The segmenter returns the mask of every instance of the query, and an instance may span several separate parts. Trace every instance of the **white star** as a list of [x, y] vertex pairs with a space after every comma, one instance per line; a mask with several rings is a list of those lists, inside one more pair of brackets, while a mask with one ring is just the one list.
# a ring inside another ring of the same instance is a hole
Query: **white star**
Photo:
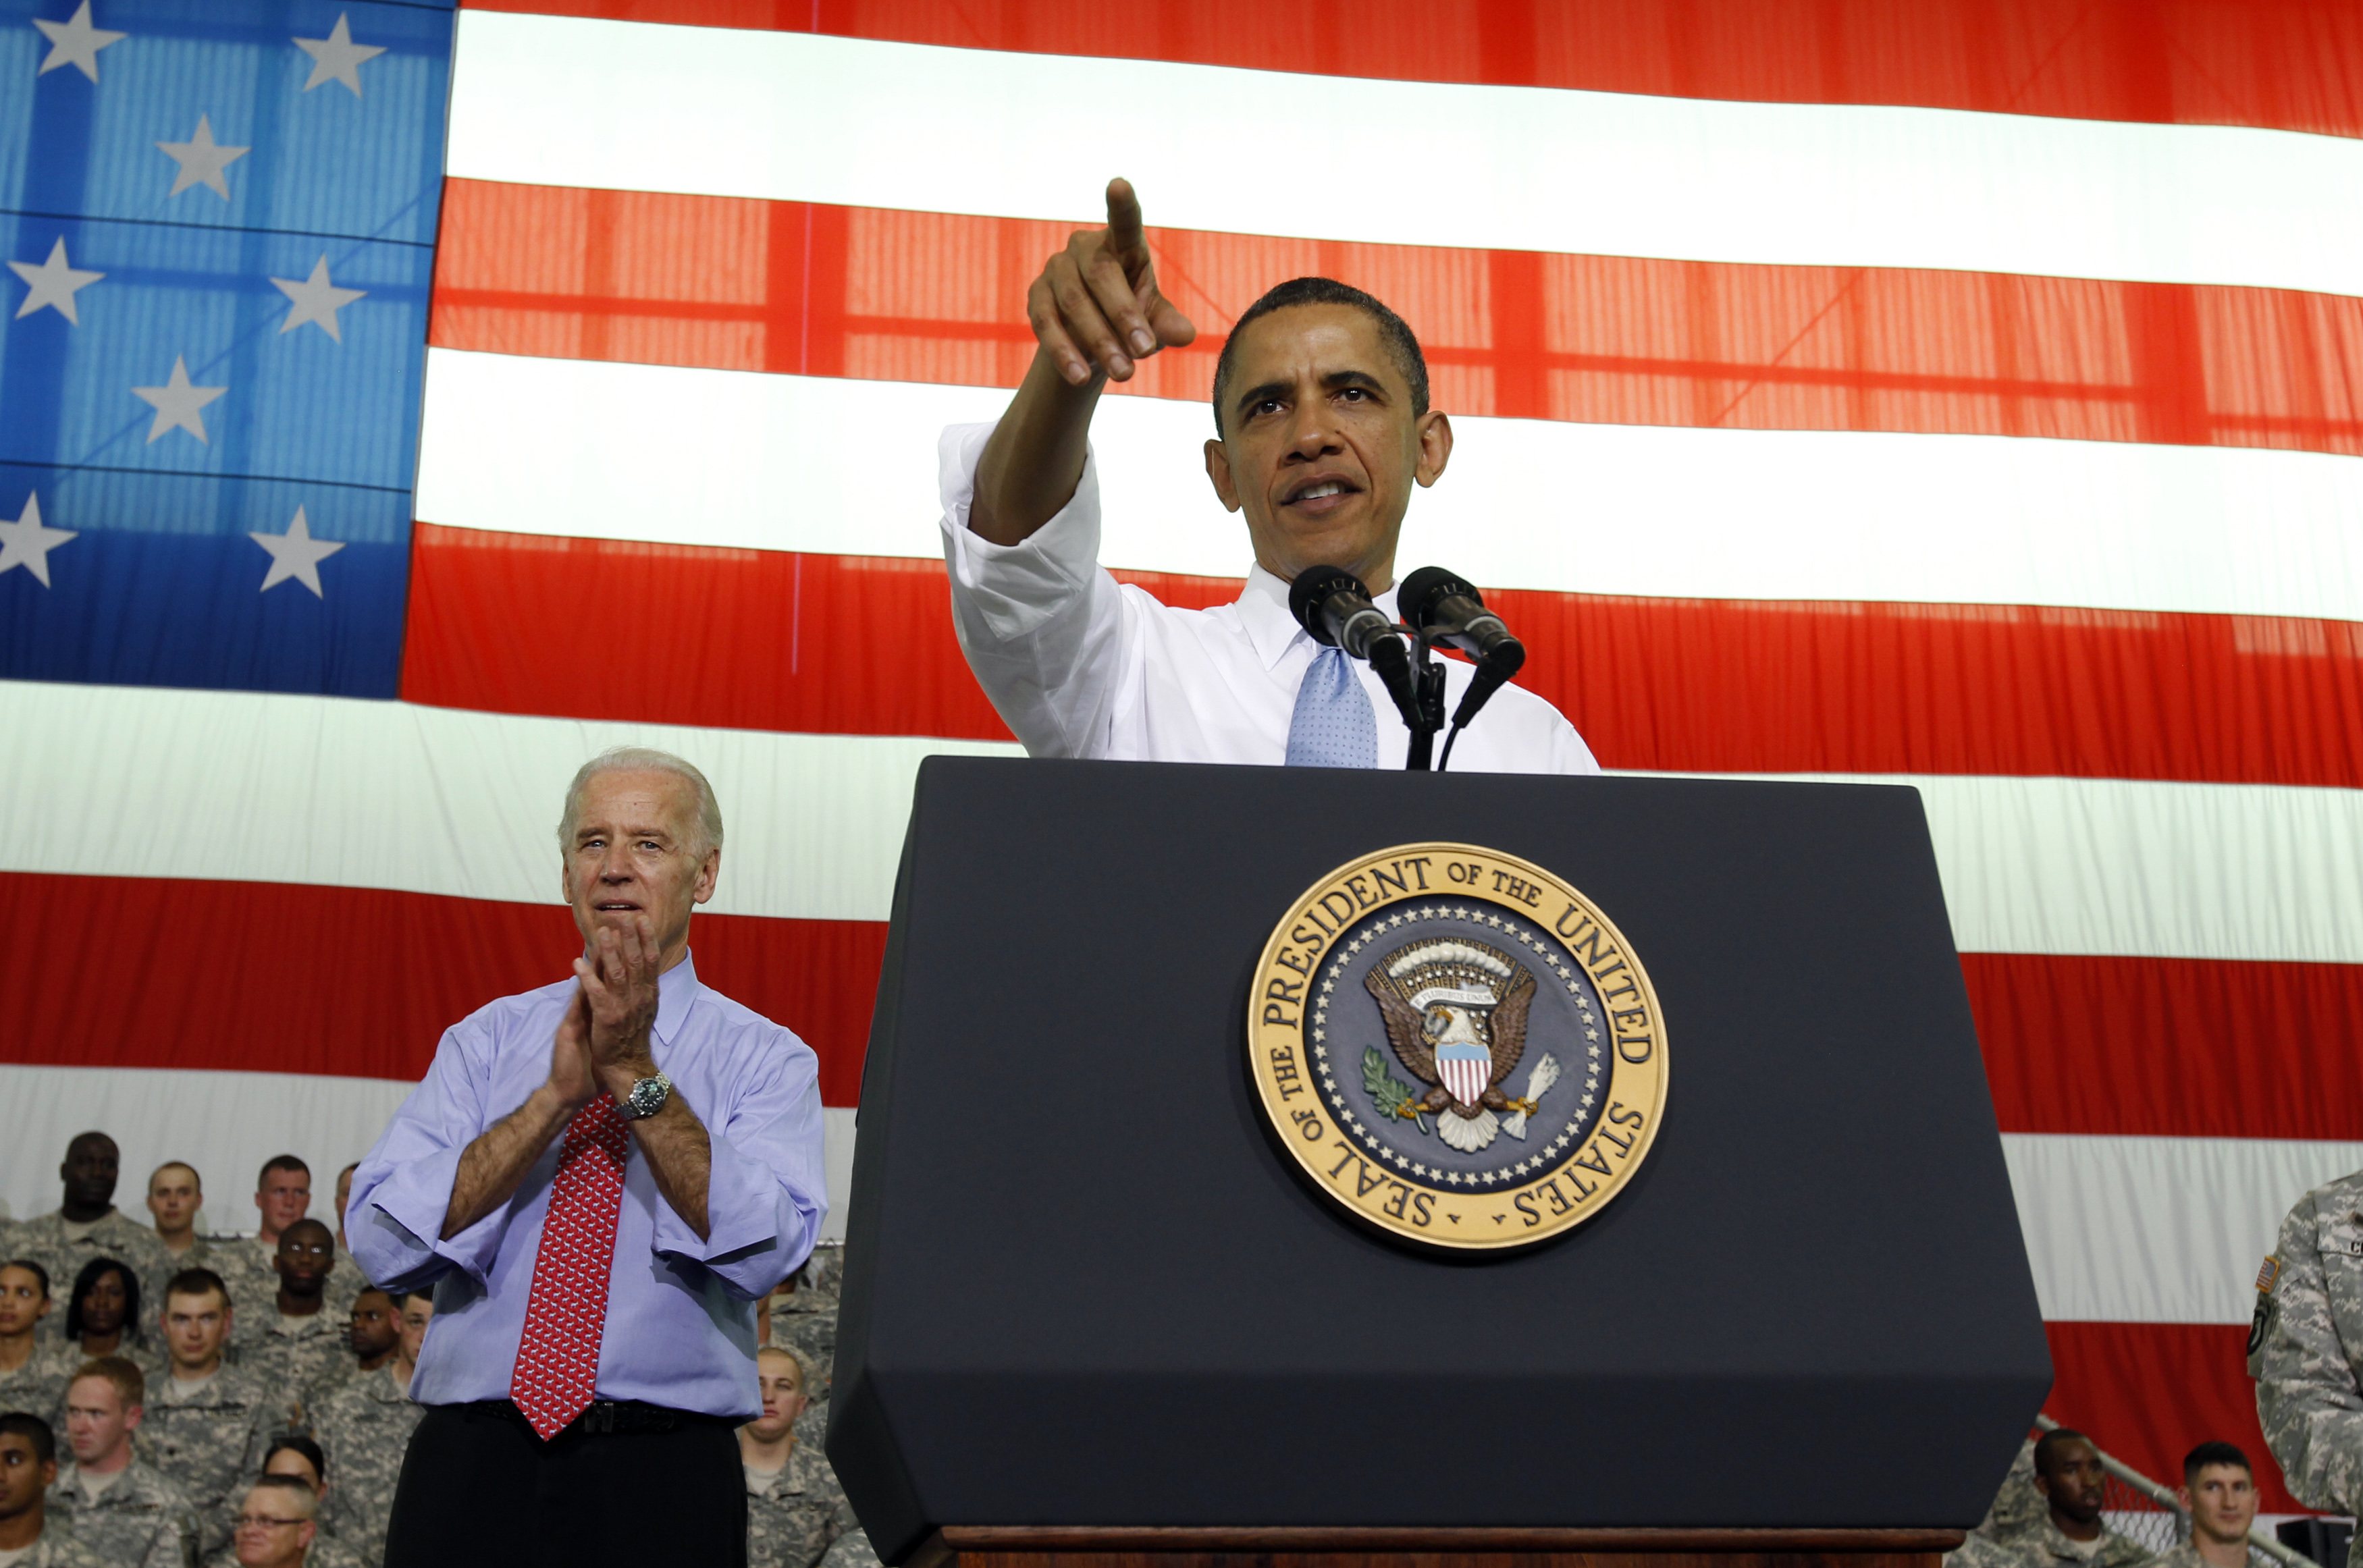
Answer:
[[202, 387], [190, 384], [183, 358], [178, 355], [166, 385], [160, 387], [133, 387], [132, 393], [151, 404], [157, 411], [146, 441], [151, 444], [174, 428], [185, 429], [202, 443], [210, 443], [200, 411], [226, 393], [227, 387]]
[[47, 563], [47, 552], [78, 536], [75, 532], [45, 527], [41, 519], [36, 493], [28, 491], [23, 513], [16, 522], [0, 521], [0, 575], [21, 565], [46, 588], [51, 584]]
[[[1595, 1041], [1599, 1038], [1597, 1029], [1587, 1029], [1584, 1035], [1588, 1041]], [[1598, 1052], [1592, 1053], [1596, 1055]]]
[[306, 93], [332, 80], [343, 83], [359, 98], [362, 93], [358, 70], [359, 65], [386, 51], [384, 46], [359, 46], [350, 41], [347, 16], [341, 12], [327, 39], [295, 38], [291, 41], [313, 58], [313, 68], [303, 90]]
[[1461, 1174], [1456, 1171], [1448, 1174], [1446, 1179], [1451, 1185], [1459, 1185], [1462, 1180]]
[[324, 597], [316, 564], [345, 547], [342, 542], [315, 540], [310, 536], [305, 509], [299, 505], [286, 533], [278, 535], [250, 531], [250, 537], [271, 555], [272, 560], [260, 591], [266, 592], [280, 582], [294, 580], [309, 589], [316, 597]]
[[79, 325], [74, 295], [77, 291], [105, 277], [102, 271], [72, 269], [69, 264], [65, 244], [61, 237], [56, 240], [47, 260], [39, 266], [12, 260], [8, 266], [31, 290], [16, 315], [19, 319], [45, 307], [54, 308], [72, 325]]
[[367, 291], [337, 287], [331, 283], [324, 253], [319, 257], [308, 278], [301, 282], [274, 277], [271, 281], [294, 304], [280, 330], [282, 336], [307, 323], [322, 327], [334, 341], [342, 342], [336, 311], [366, 295]]
[[180, 168], [167, 198], [173, 197], [201, 182], [227, 201], [230, 196], [224, 171], [228, 164], [247, 155], [250, 147], [219, 145], [215, 141], [207, 116], [203, 116], [190, 141], [179, 143], [159, 141], [154, 145], [177, 161]]
[[1581, 1098], [1581, 1102], [1584, 1106], [1589, 1107], [1594, 1103], [1594, 1096], [1588, 1094]]
[[120, 31], [95, 28], [92, 24], [90, 0], [83, 0], [71, 19], [62, 23], [35, 18], [32, 23], [49, 39], [51, 49], [36, 73], [39, 75], [71, 63], [94, 83], [97, 80], [97, 53], [128, 36]]

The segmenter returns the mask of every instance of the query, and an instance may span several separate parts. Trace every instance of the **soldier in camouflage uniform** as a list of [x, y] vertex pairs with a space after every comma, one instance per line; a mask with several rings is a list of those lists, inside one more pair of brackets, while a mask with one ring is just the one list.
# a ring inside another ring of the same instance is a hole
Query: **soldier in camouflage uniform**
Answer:
[[2062, 1428], [2047, 1432], [2035, 1445], [2036, 1485], [2048, 1505], [2045, 1516], [2002, 1545], [2022, 1568], [2132, 1568], [2150, 1561], [2153, 1554], [2137, 1543], [2107, 1529], [2101, 1514], [2105, 1476], [2096, 1449], [2082, 1434]]
[[21, 1552], [11, 1568], [111, 1568], [75, 1539], [62, 1524], [48, 1518], [47, 1492], [58, 1474], [54, 1436], [48, 1423], [31, 1413], [11, 1411], [0, 1415], [0, 1552]]
[[2258, 1513], [2258, 1498], [2249, 1461], [2238, 1448], [2223, 1441], [2203, 1442], [2186, 1455], [2178, 1499], [2192, 1523], [2191, 1538], [2155, 1559], [2150, 1568], [2247, 1568], [2249, 1559], [2248, 1534]]
[[399, 1336], [393, 1360], [376, 1371], [360, 1373], [338, 1386], [320, 1404], [314, 1428], [333, 1478], [324, 1500], [324, 1525], [328, 1535], [353, 1551], [371, 1568], [381, 1563], [395, 1486], [409, 1441], [425, 1410], [408, 1397], [409, 1385], [433, 1310], [430, 1297], [416, 1292], [397, 1300]]
[[187, 1493], [200, 1518], [200, 1551], [212, 1551], [228, 1540], [243, 1483], [256, 1474], [270, 1440], [284, 1427], [286, 1398], [249, 1370], [226, 1364], [224, 1352], [232, 1316], [226, 1286], [208, 1271], [185, 1271], [167, 1286], [163, 1323], [170, 1361], [166, 1376], [150, 1394], [139, 1441], [142, 1453]]
[[72, 1461], [62, 1464], [49, 1492], [49, 1511], [98, 1556], [123, 1568], [184, 1568], [194, 1559], [197, 1531], [196, 1514], [183, 1492], [133, 1452], [133, 1434], [142, 1419], [145, 1383], [142, 1369], [122, 1357], [105, 1357], [87, 1362], [73, 1380], [67, 1396], [65, 1427]]
[[[362, 1568], [361, 1556], [327, 1532], [324, 1521], [327, 1489], [322, 1480], [322, 1461], [317, 1445], [301, 1435], [290, 1434], [275, 1439], [264, 1464], [264, 1475], [288, 1477], [301, 1482], [314, 1496], [316, 1506], [314, 1519], [318, 1528], [303, 1558], [304, 1568]], [[232, 1544], [203, 1560], [203, 1568], [241, 1568], [234, 1538]]]
[[2363, 1502], [2363, 1171], [2312, 1191], [2292, 1209], [2280, 1229], [2276, 1254], [2268, 1258], [2257, 1282], [2259, 1299], [2249, 1339], [2248, 1372], [2255, 1380], [2260, 1427], [2292, 1494], [2308, 1507], [2353, 1514]]
[[793, 1353], [766, 1345], [757, 1354], [762, 1414], [740, 1429], [739, 1439], [748, 1490], [749, 1568], [813, 1568], [839, 1536], [859, 1527], [833, 1474], [818, 1449], [797, 1440], [795, 1425], [805, 1406], [806, 1371]]
[[52, 1309], [46, 1267], [31, 1260], [22, 1259], [0, 1264], [0, 1410], [24, 1410], [54, 1423], [77, 1363], [68, 1346], [39, 1331]]
[[229, 1347], [234, 1363], [257, 1374], [289, 1401], [291, 1419], [300, 1418], [317, 1384], [336, 1381], [345, 1357], [349, 1318], [327, 1309], [326, 1286], [338, 1264], [333, 1235], [321, 1221], [303, 1219], [282, 1231], [275, 1257], [275, 1287], [271, 1297], [252, 1303], [248, 1312], [236, 1316]]
[[312, 1486], [300, 1477], [267, 1474], [258, 1477], [239, 1496], [232, 1543], [205, 1560], [206, 1568], [324, 1568], [317, 1516], [320, 1502]]
[[[165, 1271], [169, 1260], [153, 1231], [125, 1216], [112, 1205], [119, 1172], [119, 1154], [113, 1140], [103, 1132], [88, 1132], [74, 1137], [59, 1169], [63, 1187], [61, 1209], [20, 1223], [11, 1237], [8, 1256], [38, 1260], [49, 1273], [53, 1289], [63, 1290], [77, 1277], [83, 1264], [96, 1257], [113, 1257], [130, 1264], [146, 1280]], [[61, 1330], [54, 1319], [46, 1331], [53, 1338]]]
[[142, 1297], [152, 1308], [161, 1304], [164, 1287], [172, 1275], [186, 1268], [206, 1268], [221, 1274], [223, 1260], [216, 1255], [213, 1243], [196, 1232], [194, 1226], [204, 1202], [200, 1173], [184, 1162], [172, 1161], [158, 1166], [150, 1177], [146, 1203], [163, 1260], [161, 1274], [141, 1279]]
[[77, 1366], [101, 1356], [119, 1356], [136, 1364], [145, 1378], [161, 1376], [163, 1363], [161, 1344], [142, 1332], [144, 1284], [130, 1264], [106, 1257], [88, 1262], [57, 1305], [57, 1314], [62, 1320], [61, 1344]]

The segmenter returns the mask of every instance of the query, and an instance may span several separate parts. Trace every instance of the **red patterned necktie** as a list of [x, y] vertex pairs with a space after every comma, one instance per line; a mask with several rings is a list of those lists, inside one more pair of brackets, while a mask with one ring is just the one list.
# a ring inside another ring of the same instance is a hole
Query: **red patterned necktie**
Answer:
[[629, 1132], [613, 1098], [603, 1093], [578, 1110], [567, 1128], [538, 1251], [510, 1397], [544, 1441], [553, 1437], [593, 1402], [628, 1148]]

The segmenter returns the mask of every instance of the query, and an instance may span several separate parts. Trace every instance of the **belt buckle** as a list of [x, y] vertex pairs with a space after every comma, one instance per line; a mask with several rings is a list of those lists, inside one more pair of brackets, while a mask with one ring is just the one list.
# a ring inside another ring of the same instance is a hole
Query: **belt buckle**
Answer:
[[579, 1429], [585, 1433], [609, 1434], [615, 1430], [620, 1407], [613, 1401], [595, 1401], [586, 1407], [578, 1419]]

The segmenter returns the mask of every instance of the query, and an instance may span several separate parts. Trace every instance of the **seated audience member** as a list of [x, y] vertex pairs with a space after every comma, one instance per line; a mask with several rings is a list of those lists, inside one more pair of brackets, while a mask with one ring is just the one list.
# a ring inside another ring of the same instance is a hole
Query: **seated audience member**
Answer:
[[83, 1264], [65, 1305], [63, 1329], [64, 1348], [83, 1362], [107, 1356], [120, 1356], [136, 1364], [145, 1376], [160, 1375], [163, 1367], [160, 1351], [143, 1332], [141, 1279], [129, 1265], [111, 1258], [99, 1258]]
[[2158, 1558], [2152, 1568], [2247, 1568], [2248, 1534], [2258, 1511], [2258, 1498], [2249, 1462], [2241, 1449], [2221, 1441], [2203, 1442], [2191, 1450], [2183, 1462], [2183, 1482], [2177, 1497], [2192, 1522], [2191, 1539]]
[[147, 1281], [151, 1296], [161, 1290], [170, 1274], [190, 1267], [216, 1267], [214, 1245], [196, 1231], [195, 1225], [204, 1203], [201, 1176], [194, 1167], [183, 1162], [174, 1161], [159, 1165], [150, 1178], [147, 1200], [158, 1244], [167, 1260], [167, 1275]]
[[48, 1423], [30, 1412], [12, 1410], [0, 1415], [0, 1561], [11, 1568], [112, 1568], [77, 1540], [63, 1525], [52, 1527], [48, 1518], [47, 1490], [58, 1474], [54, 1434]]
[[858, 1526], [833, 1474], [818, 1450], [798, 1441], [794, 1425], [807, 1404], [805, 1366], [793, 1352], [767, 1345], [759, 1351], [757, 1371], [762, 1414], [739, 1429], [738, 1439], [748, 1490], [749, 1568], [813, 1568], [838, 1536]]
[[321, 1447], [338, 1480], [324, 1500], [324, 1522], [330, 1533], [372, 1568], [382, 1562], [394, 1491], [409, 1441], [425, 1410], [409, 1399], [409, 1386], [433, 1311], [431, 1296], [420, 1291], [395, 1297], [395, 1344], [380, 1370], [356, 1372], [322, 1399], [313, 1423]]
[[[253, 1304], [276, 1291], [280, 1283], [276, 1262], [280, 1239], [285, 1229], [307, 1217], [311, 1195], [311, 1177], [307, 1164], [294, 1154], [282, 1154], [266, 1162], [259, 1175], [254, 1201], [260, 1225], [256, 1235], [216, 1243], [217, 1253], [227, 1265], [219, 1270], [235, 1297]], [[340, 1319], [347, 1303], [332, 1293], [328, 1300]]]
[[393, 1361], [399, 1344], [400, 1310], [392, 1296], [372, 1285], [357, 1293], [348, 1317], [346, 1342], [348, 1356], [341, 1361], [335, 1377], [323, 1380], [316, 1390], [320, 1398], [357, 1375], [379, 1372]]
[[2023, 1568], [2125, 1568], [2148, 1562], [2153, 1554], [2137, 1543], [2109, 1529], [2101, 1517], [2105, 1476], [2095, 1446], [2082, 1434], [2062, 1427], [2047, 1433], [2036, 1443], [2034, 1457], [2036, 1487], [2045, 1498], [2047, 1512], [2032, 1528], [2018, 1534], [2007, 1545]]
[[318, 1561], [312, 1551], [317, 1534], [317, 1504], [310, 1486], [295, 1476], [265, 1474], [256, 1479], [245, 1493], [234, 1523], [233, 1553], [228, 1560], [245, 1568], [303, 1568]]
[[239, 1319], [232, 1332], [231, 1353], [239, 1365], [251, 1369], [283, 1397], [300, 1404], [316, 1383], [338, 1372], [345, 1354], [345, 1334], [349, 1323], [344, 1313], [328, 1310], [327, 1286], [338, 1264], [333, 1233], [319, 1220], [305, 1219], [292, 1222], [281, 1231], [273, 1261], [274, 1284], [270, 1309], [250, 1310]]
[[22, 1409], [48, 1416], [56, 1412], [78, 1364], [66, 1345], [40, 1334], [40, 1326], [51, 1310], [50, 1276], [45, 1265], [28, 1257], [0, 1264], [0, 1409]]
[[134, 1452], [133, 1435], [142, 1422], [146, 1384], [142, 1369], [121, 1356], [105, 1356], [85, 1363], [75, 1375], [65, 1400], [65, 1428], [72, 1462], [61, 1465], [48, 1496], [51, 1514], [98, 1557], [120, 1568], [184, 1568], [195, 1551], [198, 1528], [194, 1510], [181, 1489]]
[[[314, 1520], [322, 1527], [311, 1543], [305, 1562], [307, 1568], [360, 1568], [360, 1557], [327, 1533], [325, 1523], [326, 1461], [318, 1445], [304, 1435], [290, 1433], [274, 1439], [265, 1458], [262, 1474], [298, 1480], [312, 1492], [316, 1503]], [[239, 1561], [234, 1537], [233, 1544], [205, 1560], [204, 1568], [235, 1568]]]
[[12, 1253], [39, 1261], [57, 1286], [78, 1276], [83, 1263], [105, 1255], [128, 1262], [145, 1278], [157, 1278], [168, 1271], [168, 1257], [154, 1232], [124, 1216], [112, 1202], [119, 1176], [119, 1154], [113, 1139], [101, 1132], [85, 1132], [72, 1139], [59, 1170], [62, 1184], [61, 1208], [20, 1224], [12, 1241]]
[[256, 1473], [268, 1441], [284, 1424], [285, 1399], [249, 1369], [225, 1364], [225, 1349], [233, 1319], [228, 1292], [219, 1276], [206, 1270], [187, 1270], [174, 1276], [167, 1286], [161, 1320], [168, 1359], [167, 1375], [150, 1390], [141, 1441], [159, 1470], [183, 1488], [198, 1513], [200, 1551], [215, 1551], [230, 1538], [231, 1517], [239, 1505], [239, 1485]]

